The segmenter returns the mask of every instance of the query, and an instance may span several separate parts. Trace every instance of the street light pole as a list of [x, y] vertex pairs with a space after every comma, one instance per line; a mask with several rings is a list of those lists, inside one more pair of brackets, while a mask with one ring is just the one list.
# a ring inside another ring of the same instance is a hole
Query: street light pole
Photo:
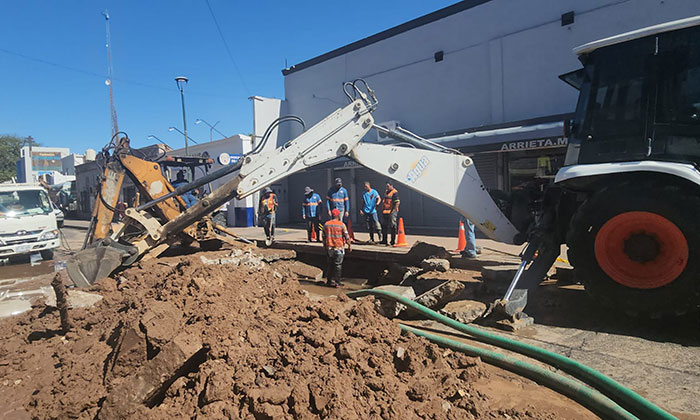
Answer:
[[[180, 134], [187, 135], [182, 131], [175, 127], [170, 127], [169, 126], [168, 131], [176, 131], [180, 133]], [[196, 144], [200, 144], [198, 142], [191, 138], [192, 137], [187, 136], [187, 139], [192, 142]]]
[[177, 86], [180, 91], [181, 95], [182, 111], [183, 117], [183, 121], [185, 144], [185, 155], [187, 156], [189, 155], [188, 150], [188, 143], [187, 128], [186, 119], [185, 104], [184, 89], [184, 85], [187, 84], [188, 80], [185, 76], [179, 76], [175, 78]]
[[221, 135], [225, 138], [228, 137], [214, 127], [221, 121], [217, 121], [215, 124], [211, 125], [206, 121], [202, 119], [196, 119], [195, 124], [205, 123], [206, 125], [210, 127], [210, 142], [213, 141], [213, 136], [212, 132], [215, 131]]

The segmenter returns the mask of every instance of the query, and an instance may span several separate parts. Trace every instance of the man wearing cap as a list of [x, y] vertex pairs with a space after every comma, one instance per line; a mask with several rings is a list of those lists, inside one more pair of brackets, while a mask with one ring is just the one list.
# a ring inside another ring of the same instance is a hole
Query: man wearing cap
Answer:
[[278, 207], [278, 202], [276, 196], [270, 187], [265, 187], [265, 188], [261, 197], [259, 209], [259, 216], [263, 221], [263, 225], [265, 233], [267, 239], [266, 244], [269, 246], [274, 239], [274, 234], [276, 218], [276, 211]]
[[398, 193], [391, 181], [387, 181], [386, 186], [385, 195], [382, 204], [382, 229], [383, 233], [382, 242], [383, 245], [389, 245], [388, 241], [388, 237], [391, 236], [391, 240], [390, 245], [394, 246], [396, 237], [398, 214], [400, 201]]
[[346, 226], [340, 219], [340, 212], [337, 208], [330, 211], [332, 219], [326, 222], [323, 229], [324, 237], [324, 247], [328, 256], [327, 279], [327, 285], [333, 287], [342, 286], [342, 265], [345, 253], [346, 245], [349, 253], [351, 250], [351, 241]]
[[305, 221], [307, 225], [307, 236], [308, 242], [312, 242], [312, 232], [315, 233], [318, 243], [322, 241], [319, 229], [320, 216], [319, 211], [322, 210], [318, 207], [322, 204], [321, 196], [313, 191], [308, 185], [304, 190], [305, 195], [302, 204], [302, 217]]
[[327, 196], [327, 207], [329, 218], [331, 217], [331, 213], [333, 209], [337, 209], [340, 214], [340, 220], [342, 221], [349, 216], [349, 212], [350, 208], [349, 203], [349, 198], [347, 190], [343, 187], [341, 178], [335, 178], [335, 185], [329, 189]]
[[380, 202], [382, 201], [380, 196], [376, 190], [372, 188], [369, 181], [365, 181], [364, 184], [363, 203], [363, 207], [360, 211], [360, 214], [364, 216], [370, 239], [369, 243], [374, 245], [374, 236], [376, 231], [378, 237], [378, 241], [382, 239], [381, 227], [378, 218], [376, 209]]

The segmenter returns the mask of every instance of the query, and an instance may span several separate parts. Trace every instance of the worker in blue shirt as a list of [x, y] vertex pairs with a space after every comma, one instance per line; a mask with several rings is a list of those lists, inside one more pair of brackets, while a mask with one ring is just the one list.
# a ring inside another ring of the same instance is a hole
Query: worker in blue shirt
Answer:
[[340, 213], [340, 218], [338, 219], [344, 222], [349, 215], [350, 208], [348, 192], [342, 185], [342, 178], [335, 178], [335, 185], [329, 189], [327, 196], [327, 207], [329, 220], [332, 216], [331, 216], [332, 209], [338, 209]]
[[303, 190], [305, 195], [302, 204], [302, 217], [305, 221], [307, 226], [307, 236], [308, 242], [312, 242], [312, 232], [315, 233], [317, 242], [323, 242], [319, 231], [320, 215], [320, 207], [322, 204], [321, 196], [313, 191], [315, 190], [308, 186]]
[[377, 191], [371, 187], [370, 182], [366, 181], [364, 184], [363, 203], [363, 207], [359, 213], [364, 216], [370, 239], [368, 244], [374, 244], [374, 235], [376, 232], [378, 236], [378, 240], [381, 240], [382, 235], [381, 230], [381, 226], [379, 222], [376, 209], [378, 204], [381, 202], [381, 198]]

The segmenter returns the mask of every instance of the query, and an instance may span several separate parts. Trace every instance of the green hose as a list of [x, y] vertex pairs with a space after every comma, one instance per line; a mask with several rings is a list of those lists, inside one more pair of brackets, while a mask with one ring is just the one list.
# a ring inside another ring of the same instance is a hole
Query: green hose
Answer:
[[348, 293], [348, 297], [355, 298], [370, 295], [379, 296], [393, 300], [413, 309], [428, 317], [461, 332], [468, 334], [478, 340], [528, 356], [558, 368], [570, 374], [580, 380], [594, 387], [632, 413], [643, 419], [678, 419], [623, 385], [595, 370], [577, 361], [550, 351], [491, 333], [471, 325], [464, 324], [443, 315], [411, 300], [388, 291], [373, 289], [366, 289]]
[[402, 330], [424, 337], [442, 347], [446, 347], [474, 356], [478, 356], [484, 361], [533, 380], [565, 395], [576, 401], [604, 419], [638, 419], [604, 395], [576, 381], [559, 374], [523, 361], [513, 357], [504, 355], [500, 353], [473, 346], [423, 331], [403, 324], [399, 324]]

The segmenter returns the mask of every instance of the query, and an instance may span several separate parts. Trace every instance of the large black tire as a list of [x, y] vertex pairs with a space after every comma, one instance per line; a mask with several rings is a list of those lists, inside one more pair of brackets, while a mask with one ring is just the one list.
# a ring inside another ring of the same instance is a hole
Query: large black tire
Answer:
[[48, 261], [53, 259], [54, 257], [54, 250], [52, 249], [48, 249], [40, 251], [40, 256], [41, 254], [42, 259]]
[[[569, 260], [573, 266], [576, 279], [584, 284], [587, 292], [597, 301], [606, 306], [622, 311], [628, 315], [653, 318], [681, 315], [696, 309], [700, 300], [700, 224], [697, 219], [700, 209], [700, 198], [695, 191], [678, 186], [644, 182], [606, 188], [596, 193], [581, 205], [572, 219], [566, 241], [569, 248]], [[610, 235], [611, 227], [621, 227], [620, 220], [629, 222], [615, 232], [630, 232], [623, 234]], [[647, 225], [637, 224], [637, 217], [646, 218]], [[663, 272], [658, 276], [647, 276], [653, 272]], [[610, 259], [611, 254], [623, 258]], [[623, 273], [619, 272], [629, 267], [633, 268]], [[641, 282], [648, 282], [641, 288]]]

